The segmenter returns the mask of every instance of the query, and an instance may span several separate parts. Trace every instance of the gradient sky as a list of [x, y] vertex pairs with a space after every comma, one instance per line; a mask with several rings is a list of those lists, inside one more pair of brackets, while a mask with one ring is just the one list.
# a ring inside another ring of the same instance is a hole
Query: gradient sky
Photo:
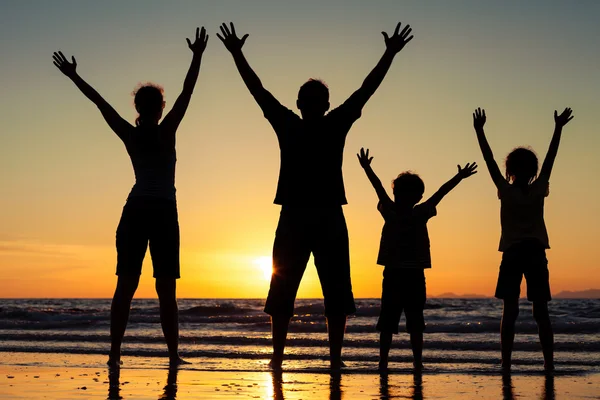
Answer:
[[[456, 173], [456, 164], [477, 161], [481, 172], [463, 182], [443, 200], [429, 226], [434, 267], [427, 272], [428, 294], [447, 292], [493, 294], [501, 254], [497, 250], [500, 232], [499, 201], [480, 154], [472, 126], [471, 113], [476, 106], [486, 107], [488, 138], [502, 169], [505, 155], [516, 145], [530, 145], [543, 160], [553, 129], [553, 110], [573, 107], [575, 118], [565, 129], [552, 178], [545, 214], [552, 248], [548, 253], [553, 291], [600, 288], [600, 210], [598, 110], [600, 87], [600, 1], [390, 1], [338, 0], [316, 1], [190, 1], [173, 3], [153, 1], [22, 1], [4, 1], [0, 21], [1, 142], [0, 149], [0, 279], [3, 297], [111, 297], [116, 282], [114, 238], [123, 204], [133, 183], [133, 171], [123, 144], [108, 128], [97, 109], [52, 65], [51, 52], [58, 50], [77, 56], [79, 73], [129, 121], [135, 120], [131, 92], [139, 82], [152, 81], [165, 86], [167, 110], [179, 93], [192, 56], [184, 40], [202, 25], [211, 34], [192, 102], [178, 132], [177, 192], [182, 240], [179, 297], [266, 297], [268, 282], [256, 260], [270, 255], [280, 207], [273, 205], [280, 157], [275, 135], [237, 73], [231, 57], [215, 34], [221, 21], [235, 21], [238, 33], [251, 33], [243, 50], [265, 86], [284, 104], [294, 109], [298, 87], [310, 77], [323, 78], [330, 86], [332, 107], [341, 104], [360, 84], [385, 50], [381, 30], [392, 31], [398, 20], [413, 25], [415, 38], [399, 55], [383, 83], [348, 136], [345, 153], [344, 174], [349, 205], [344, 207], [350, 234], [353, 288], [357, 297], [379, 297], [382, 269], [375, 264], [383, 220], [376, 209], [377, 198], [354, 155], [363, 146], [372, 149], [373, 167], [386, 186], [399, 173], [408, 169], [418, 172], [426, 183], [426, 198]], [[311, 260], [298, 296], [321, 297], [320, 286]], [[137, 297], [155, 297], [148, 253]]]

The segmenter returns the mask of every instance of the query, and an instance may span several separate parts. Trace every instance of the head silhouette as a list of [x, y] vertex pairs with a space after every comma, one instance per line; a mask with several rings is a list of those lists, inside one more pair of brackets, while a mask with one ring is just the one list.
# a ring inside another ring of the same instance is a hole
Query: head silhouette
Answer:
[[518, 147], [511, 151], [508, 155], [505, 162], [506, 168], [506, 179], [510, 182], [521, 182], [529, 184], [534, 180], [537, 175], [538, 169], [538, 160], [536, 155], [532, 150], [522, 147]]
[[310, 119], [319, 118], [325, 115], [330, 106], [329, 101], [329, 90], [327, 86], [323, 81], [315, 79], [310, 79], [302, 85], [298, 93], [297, 106], [300, 111], [304, 119]]
[[157, 124], [161, 117], [165, 104], [163, 96], [164, 91], [159, 85], [149, 84], [144, 84], [137, 88], [133, 93], [135, 107], [139, 115], [136, 119], [136, 126], [143, 124]]
[[401, 203], [413, 206], [417, 204], [422, 198], [425, 188], [424, 183], [418, 175], [408, 171], [402, 173], [393, 181], [392, 185], [395, 201], [397, 203]]

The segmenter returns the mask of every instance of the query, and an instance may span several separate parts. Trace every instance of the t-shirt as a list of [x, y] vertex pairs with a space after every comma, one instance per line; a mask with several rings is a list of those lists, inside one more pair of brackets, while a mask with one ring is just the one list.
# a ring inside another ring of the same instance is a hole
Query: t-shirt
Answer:
[[283, 106], [269, 93], [266, 101], [262, 102], [262, 108], [265, 116], [272, 126], [278, 138], [280, 150], [280, 169], [276, 195], [274, 200], [274, 204], [305, 206], [334, 206], [347, 204], [342, 173], [343, 153], [346, 137], [352, 125], [361, 115], [361, 108], [349, 100], [323, 117], [313, 121], [306, 121], [289, 109]]
[[544, 199], [549, 195], [549, 181], [537, 180], [529, 185], [528, 190], [524, 191], [520, 188], [505, 181], [498, 187], [498, 194], [501, 204], [501, 235], [499, 247], [499, 251], [506, 251], [511, 245], [528, 240], [535, 239], [539, 241], [546, 249], [549, 249], [549, 241], [544, 219]]
[[428, 220], [437, 214], [437, 209], [426, 202], [415, 206], [407, 212], [401, 212], [396, 206], [392, 200], [378, 203], [378, 209], [384, 218], [385, 222], [382, 232], [377, 264], [395, 268], [431, 268], [430, 244], [427, 227]]
[[123, 139], [133, 166], [136, 181], [128, 197], [150, 196], [176, 200], [175, 177], [176, 154], [174, 133], [166, 132], [158, 125], [140, 125], [131, 130], [130, 134]]

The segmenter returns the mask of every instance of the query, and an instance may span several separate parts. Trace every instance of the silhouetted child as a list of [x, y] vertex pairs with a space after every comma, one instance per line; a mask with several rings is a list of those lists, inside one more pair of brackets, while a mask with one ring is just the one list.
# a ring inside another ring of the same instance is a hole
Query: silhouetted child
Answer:
[[418, 204], [424, 194], [424, 184], [419, 176], [410, 172], [401, 173], [393, 182], [394, 202], [390, 198], [370, 165], [373, 158], [369, 156], [369, 150], [361, 149], [358, 158], [376, 192], [379, 199], [378, 208], [385, 221], [382, 234], [377, 264], [384, 265], [380, 316], [376, 327], [380, 334], [380, 356], [379, 369], [384, 372], [387, 368], [389, 352], [393, 335], [398, 333], [398, 326], [403, 310], [406, 318], [406, 328], [409, 333], [414, 359], [415, 369], [422, 369], [423, 332], [425, 328], [423, 311], [426, 300], [426, 288], [424, 270], [431, 267], [430, 243], [426, 224], [430, 218], [437, 214], [436, 207], [443, 197], [447, 194], [464, 179], [476, 173], [477, 163], [467, 164], [464, 168], [458, 167], [458, 173], [425, 202]]
[[550, 248], [549, 241], [544, 221], [544, 199], [549, 193], [549, 179], [557, 152], [563, 127], [572, 119], [570, 108], [566, 108], [560, 116], [554, 111], [555, 129], [546, 158], [538, 177], [538, 159], [532, 150], [521, 147], [515, 149], [506, 157], [506, 175], [502, 175], [494, 159], [492, 151], [485, 136], [483, 127], [486, 121], [485, 110], [478, 108], [473, 114], [474, 126], [483, 156], [493, 181], [496, 186], [501, 204], [501, 235], [499, 251], [503, 252], [495, 295], [504, 302], [501, 326], [502, 366], [505, 370], [510, 370], [515, 324], [519, 311], [520, 285], [524, 274], [527, 285], [527, 299], [533, 303], [533, 315], [537, 324], [544, 357], [546, 370], [553, 370], [553, 334], [547, 304], [551, 297], [548, 266], [545, 250]]
[[128, 196], [116, 233], [117, 263], [116, 272], [118, 279], [111, 306], [110, 328], [111, 346], [108, 363], [112, 367], [119, 367], [122, 340], [126, 329], [132, 299], [138, 286], [144, 257], [149, 245], [153, 265], [156, 291], [159, 299], [161, 324], [167, 344], [171, 366], [185, 363], [178, 355], [178, 310], [176, 298], [176, 281], [180, 276], [180, 241], [175, 182], [176, 148], [176, 131], [186, 112], [199, 74], [202, 56], [207, 44], [208, 37], [204, 28], [197, 28], [194, 43], [186, 39], [193, 56], [182, 90], [169, 113], [161, 120], [165, 104], [162, 88], [147, 83], [135, 91], [134, 104], [139, 115], [134, 126], [122, 118], [108, 102], [77, 73], [77, 64], [74, 56], [70, 63], [60, 51], [53, 54], [54, 65], [76, 85], [86, 97], [96, 105], [109, 126], [123, 142], [131, 159], [136, 181]]

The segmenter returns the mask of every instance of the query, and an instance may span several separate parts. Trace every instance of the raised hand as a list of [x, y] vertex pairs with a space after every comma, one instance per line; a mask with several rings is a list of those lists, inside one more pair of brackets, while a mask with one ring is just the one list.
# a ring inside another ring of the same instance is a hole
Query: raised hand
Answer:
[[222, 41], [225, 46], [229, 52], [240, 51], [249, 35], [250, 34], [245, 34], [241, 39], [237, 37], [234, 25], [231, 21], [230, 23], [230, 29], [224, 22], [220, 27], [221, 32], [222, 36], [218, 33], [217, 34], [218, 38]]
[[460, 165], [457, 165], [458, 171], [457, 175], [459, 175], [461, 179], [464, 179], [469, 177], [477, 173], [477, 166], [476, 162], [471, 163], [471, 164], [467, 163], [462, 169]]
[[209, 35], [207, 35], [204, 27], [200, 28], [202, 29], [198, 28], [196, 30], [194, 42], [192, 43], [188, 37], [186, 40], [190, 49], [193, 53], [198, 55], [202, 55], [206, 48]]
[[477, 108], [473, 114], [473, 122], [475, 130], [482, 129], [485, 124], [486, 120], [486, 117], [485, 110], [480, 108]]
[[410, 35], [412, 29], [409, 24], [405, 26], [399, 34], [399, 32], [401, 25], [400, 21], [397, 25], [393, 35], [390, 38], [386, 32], [382, 32], [385, 42], [388, 51], [390, 51], [395, 54], [401, 51], [408, 42], [413, 39], [413, 35]]
[[373, 157], [369, 157], [369, 149], [366, 150], [366, 153], [364, 148], [361, 148], [360, 153], [359, 155], [357, 152], [357, 157], [361, 166], [364, 168], [366, 168], [370, 167], [371, 162], [373, 159]]
[[72, 61], [73, 62], [69, 63], [63, 53], [61, 51], [53, 53], [53, 63], [62, 73], [68, 77], [75, 76], [76, 72], [77, 63], [73, 55], [72, 57]]
[[564, 108], [566, 109], [559, 115], [558, 115], [556, 109], [554, 112], [554, 118], [556, 126], [562, 127], [566, 125], [570, 120], [574, 118], [574, 116], [572, 116], [572, 109], [568, 108]]

